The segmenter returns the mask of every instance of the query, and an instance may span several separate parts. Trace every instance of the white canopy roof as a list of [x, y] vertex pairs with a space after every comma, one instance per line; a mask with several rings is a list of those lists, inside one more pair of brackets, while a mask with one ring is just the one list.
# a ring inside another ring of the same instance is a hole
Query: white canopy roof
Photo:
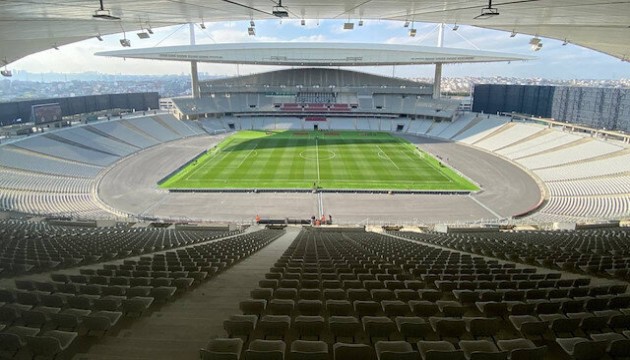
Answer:
[[129, 58], [180, 61], [193, 61], [216, 63], [299, 66], [366, 66], [444, 63], [461, 63], [530, 60], [535, 57], [513, 54], [474, 50], [420, 46], [356, 43], [292, 43], [264, 43], [192, 45], [119, 50], [95, 53], [96, 55]]
[[[476, 18], [488, 4], [486, 0], [360, 0], [321, 0], [317, 1], [285, 0], [283, 5], [290, 19], [373, 19], [463, 24], [541, 36], [564, 40], [621, 58], [630, 58], [630, 1], [582, 0], [511, 0], [496, 2], [492, 5], [500, 15], [484, 18]], [[273, 18], [272, 11], [276, 0], [249, 0], [245, 2], [234, 0], [104, 0], [104, 7], [122, 20], [99, 20], [91, 17], [99, 7], [97, 0], [5, 0], [0, 2], [0, 62], [11, 62], [35, 52], [101, 35], [138, 30], [142, 27], [158, 27], [193, 22], [225, 21]]]

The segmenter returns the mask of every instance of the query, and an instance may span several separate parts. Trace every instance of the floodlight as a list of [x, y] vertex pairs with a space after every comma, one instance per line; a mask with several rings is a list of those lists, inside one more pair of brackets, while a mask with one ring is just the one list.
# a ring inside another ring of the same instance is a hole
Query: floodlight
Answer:
[[304, 26], [306, 25], [306, 23], [304, 19], [301, 20], [301, 25]]
[[126, 47], [131, 47], [131, 43], [129, 39], [123, 38], [125, 39], [120, 39], [119, 41], [121, 45], [121, 46]]
[[354, 23], [352, 22], [346, 22], [345, 24], [344, 22], [343, 29], [346, 30], [350, 30], [354, 29]]
[[566, 39], [565, 39], [562, 44], [564, 46], [565, 46], [570, 42]]
[[541, 50], [541, 49], [543, 46], [543, 44], [539, 42], [540, 43], [532, 44], [531, 46], [531, 50], [533, 51], [537, 51]]
[[150, 27], [146, 30], [149, 34], [153, 35], [154, 33]]
[[453, 31], [457, 31], [459, 27], [457, 24], [455, 24], [452, 29]]
[[52, 47], [54, 48], [52, 49], [59, 50], [59, 46], [58, 48], [57, 44], [54, 44]]
[[409, 36], [411, 37], [415, 37], [417, 33], [417, 30], [414, 28], [413, 28], [409, 30]]
[[150, 37], [149, 33], [145, 32], [140, 32], [136, 34], [138, 35], [137, 36], [141, 39], [145, 39], [150, 38]]
[[513, 31], [512, 31], [510, 35], [510, 38], [512, 38], [516, 36], [517, 34], [517, 32]]
[[206, 25], [202, 22], [203, 23], [199, 23], [201, 24], [199, 25], [201, 29], [206, 29]]
[[248, 30], [248, 34], [251, 36], [255, 36], [255, 28], [253, 27], [249, 27]]
[[111, 15], [110, 11], [105, 9], [103, 4], [103, 0], [99, 0], [100, 2], [100, 8], [97, 10], [95, 12], [92, 16], [97, 19], [106, 20], [120, 20], [120, 17], [115, 16]]
[[363, 26], [364, 24], [363, 20], [361, 20], [358, 22], [358, 26]]
[[95, 37], [100, 41], [103, 41], [103, 39], [101, 35], [100, 34]]
[[532, 45], [536, 45], [540, 43], [541, 41], [541, 39], [537, 37], [532, 37], [534, 38], [530, 39], [529, 44]]
[[253, 19], [251, 20], [250, 21], [250, 27], [255, 27], [255, 23]]
[[4, 77], [12, 77], [12, 72], [9, 70], [5, 69], [0, 71], [0, 75], [2, 75]]
[[409, 27], [410, 23], [409, 21], [405, 21], [403, 26], [406, 28]]
[[289, 14], [287, 10], [282, 6], [282, 0], [279, 0], [277, 6], [273, 7], [272, 10], [272, 15], [273, 15], [280, 18], [285, 18], [289, 16]]

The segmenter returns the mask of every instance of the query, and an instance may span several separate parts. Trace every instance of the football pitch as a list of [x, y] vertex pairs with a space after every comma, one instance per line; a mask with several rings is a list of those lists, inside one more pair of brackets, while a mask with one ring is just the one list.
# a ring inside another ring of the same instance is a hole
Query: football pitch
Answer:
[[477, 186], [467, 180], [432, 156], [418, 149], [406, 140], [381, 132], [329, 131], [284, 131], [280, 132], [242, 131], [232, 135], [162, 182], [159, 187], [169, 189], [302, 189], [349, 190], [406, 190], [413, 191], [458, 190], [471, 191], [478, 190]]

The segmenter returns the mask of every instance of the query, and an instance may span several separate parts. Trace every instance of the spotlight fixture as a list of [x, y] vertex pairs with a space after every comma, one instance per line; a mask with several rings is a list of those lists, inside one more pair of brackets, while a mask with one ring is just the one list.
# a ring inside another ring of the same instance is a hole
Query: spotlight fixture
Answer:
[[305, 26], [306, 24], [305, 19], [302, 19], [301, 22], [301, 26]]
[[131, 43], [129, 39], [123, 38], [124, 39], [120, 39], [119, 41], [121, 45], [121, 46], [126, 47], [131, 47]]
[[497, 8], [493, 8], [492, 5], [492, 0], [488, 0], [488, 6], [481, 9], [481, 14], [475, 17], [474, 19], [488, 19], [499, 15], [499, 12]]
[[100, 4], [100, 8], [97, 10], [95, 12], [92, 16], [97, 19], [106, 20], [120, 20], [120, 17], [115, 16], [111, 15], [110, 10], [105, 9], [103, 4], [103, 0], [99, 0]]
[[409, 28], [410, 22], [409, 21], [405, 21], [403, 27], [407, 28], [408, 26]]
[[96, 36], [96, 39], [99, 41], [103, 41], [103, 39], [101, 35], [100, 34]]
[[142, 32], [137, 33], [138, 38], [142, 39], [146, 39], [150, 38], [150, 35], [146, 32], [142, 31]]
[[566, 39], [565, 38], [562, 44], [562, 46], [565, 46], [570, 42]]
[[5, 67], [5, 69], [0, 71], [0, 75], [2, 75], [4, 77], [12, 77], [12, 73], [9, 69], [8, 71]]
[[361, 20], [358, 22], [358, 26], [363, 26], [364, 24], [363, 20]]
[[251, 36], [255, 36], [255, 28], [253, 27], [249, 27], [248, 30], [248, 35]]
[[346, 22], [345, 24], [344, 22], [343, 29], [346, 30], [350, 30], [354, 29], [354, 23], [352, 22]]
[[541, 39], [536, 36], [532, 38], [531, 38], [529, 42], [530, 45], [536, 45], [540, 43], [541, 43]]
[[206, 29], [206, 26], [204, 22], [203, 23], [203, 19], [202, 21], [199, 25], [201, 29]]
[[54, 44], [52, 47], [54, 48], [52, 49], [59, 50], [59, 46], [58, 48], [57, 44]]
[[538, 51], [542, 49], [543, 45], [540, 41], [539, 43], [533, 44], [531, 46], [531, 50], [534, 51]]
[[417, 33], [417, 29], [413, 28], [412, 27], [409, 31], [409, 36], [411, 37], [415, 37]]
[[251, 20], [250, 21], [250, 27], [255, 27], [255, 23], [253, 19]]
[[510, 38], [514, 38], [517, 34], [518, 33], [513, 30], [510, 35]]
[[146, 31], [150, 34], [153, 35], [154, 34], [153, 30], [149, 27]]
[[272, 10], [272, 15], [273, 15], [280, 18], [285, 18], [289, 16], [288, 11], [282, 5], [282, 0], [279, 0], [277, 6], [273, 7]]
[[455, 23], [452, 29], [453, 31], [457, 31], [459, 28], [459, 26]]

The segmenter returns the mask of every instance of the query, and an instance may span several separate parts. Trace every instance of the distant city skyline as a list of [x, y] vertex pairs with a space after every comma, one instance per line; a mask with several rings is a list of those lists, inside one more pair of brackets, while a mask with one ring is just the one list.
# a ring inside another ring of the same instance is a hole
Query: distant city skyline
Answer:
[[[512, 38], [509, 32], [505, 32], [460, 25], [457, 31], [452, 31], [453, 25], [446, 25], [444, 33], [444, 46], [459, 48], [479, 48], [483, 50], [507, 52], [537, 56], [536, 60], [524, 62], [477, 64], [445, 65], [443, 77], [462, 77], [466, 76], [487, 77], [503, 76], [522, 78], [571, 79], [630, 79], [630, 64], [605, 54], [571, 44], [563, 45], [563, 41], [542, 38], [543, 48], [537, 52], [530, 51], [529, 41], [533, 36], [520, 34]], [[370, 20], [364, 20], [364, 26], [355, 26], [355, 30], [342, 30], [343, 20], [306, 20], [306, 26], [302, 26], [299, 19], [256, 21], [256, 36], [248, 36], [249, 21], [206, 23], [205, 31], [196, 25], [196, 42], [200, 44], [267, 41], [290, 42], [364, 42], [434, 46], [437, 42], [437, 25], [424, 23], [411, 24], [417, 29], [417, 37], [409, 37], [402, 22]], [[34, 54], [11, 64], [8, 69], [15, 71], [25, 70], [31, 73], [72, 73], [93, 71], [106, 74], [123, 74], [153, 75], [186, 74], [190, 71], [188, 63], [128, 59], [119, 59], [94, 56], [94, 52], [121, 49], [119, 41], [123, 36], [130, 40], [133, 48], [189, 44], [188, 24], [155, 29], [150, 39], [139, 39], [136, 35], [139, 29], [129, 30], [125, 33], [103, 36], [104, 41], [99, 41], [95, 38]], [[412, 78], [433, 76], [433, 66], [414, 66], [349, 68], [382, 75]], [[271, 66], [207, 64], [201, 63], [198, 71], [214, 75], [229, 76], [281, 69]]]

